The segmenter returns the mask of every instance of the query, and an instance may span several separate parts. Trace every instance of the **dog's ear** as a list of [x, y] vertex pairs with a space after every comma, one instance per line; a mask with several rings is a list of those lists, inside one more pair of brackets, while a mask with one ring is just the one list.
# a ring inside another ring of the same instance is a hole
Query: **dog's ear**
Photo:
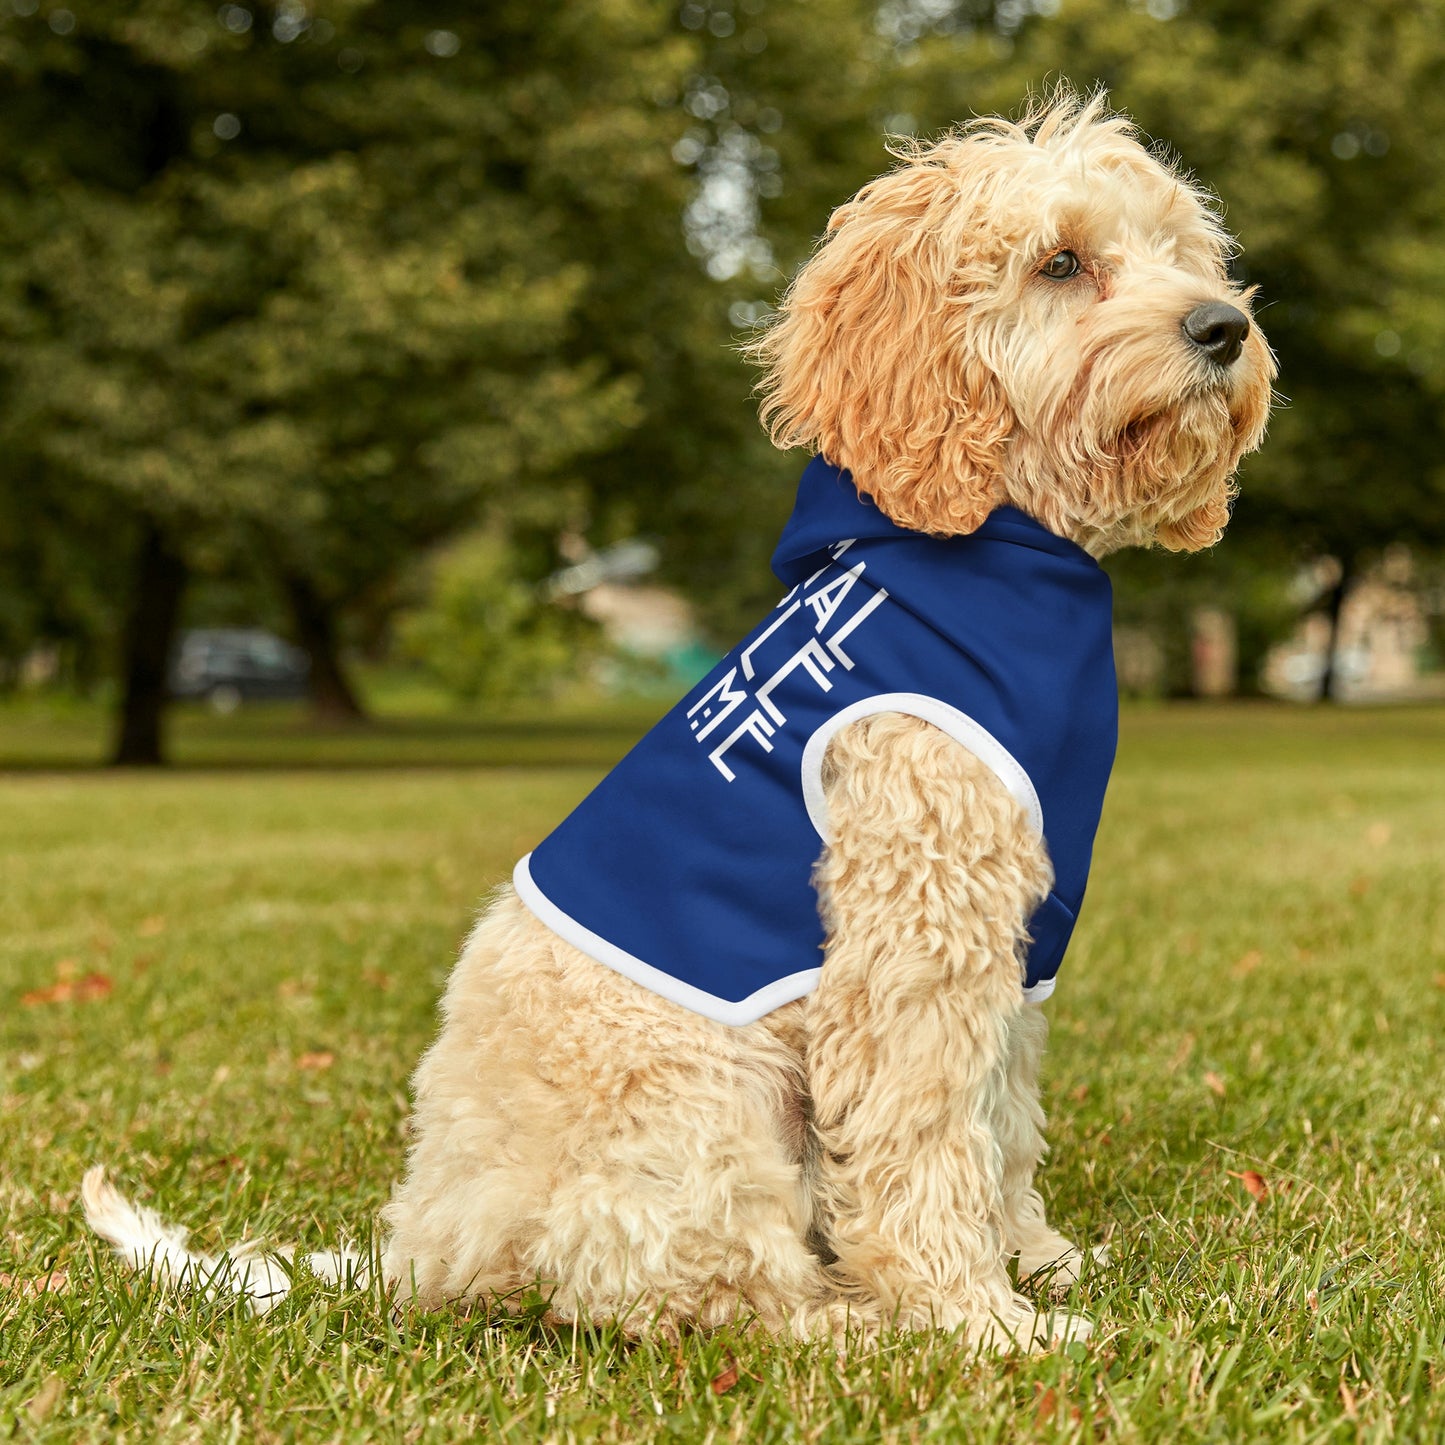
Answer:
[[970, 240], [960, 201], [969, 181], [958, 161], [967, 141], [944, 142], [870, 184], [834, 214], [826, 237], [793, 281], [772, 324], [747, 350], [764, 367], [762, 416], [776, 446], [808, 445], [851, 472], [858, 487], [899, 525], [934, 534], [971, 533], [1004, 499], [1001, 458], [1014, 423], [1001, 386], [981, 355], [968, 279]]

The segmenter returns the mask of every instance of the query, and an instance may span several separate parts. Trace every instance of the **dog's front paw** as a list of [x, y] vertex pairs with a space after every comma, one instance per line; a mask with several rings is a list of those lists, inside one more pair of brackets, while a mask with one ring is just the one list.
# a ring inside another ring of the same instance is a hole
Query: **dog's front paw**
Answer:
[[1055, 1295], [1067, 1293], [1080, 1278], [1088, 1260], [1097, 1265], [1106, 1263], [1109, 1258], [1109, 1247], [1103, 1244], [1092, 1247], [1086, 1254], [1059, 1235], [1048, 1245], [1020, 1251], [1018, 1263], [1019, 1284], [1044, 1289]]
[[1003, 1352], [1019, 1351], [1041, 1352], [1077, 1341], [1085, 1341], [1090, 1335], [1094, 1325], [1087, 1317], [1063, 1311], [1042, 1311], [1026, 1298], [1015, 1296], [1009, 1307], [995, 1314], [978, 1329], [970, 1331], [969, 1339], [980, 1351]]

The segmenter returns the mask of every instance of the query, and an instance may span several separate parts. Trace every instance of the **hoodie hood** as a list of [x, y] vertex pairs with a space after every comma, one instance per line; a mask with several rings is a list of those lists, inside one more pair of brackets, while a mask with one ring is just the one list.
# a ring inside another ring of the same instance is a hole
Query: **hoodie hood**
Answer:
[[802, 474], [792, 514], [784, 527], [771, 562], [773, 572], [785, 586], [792, 587], [815, 571], [831, 546], [844, 539], [925, 541], [950, 549], [974, 539], [1012, 542], [1085, 563], [1091, 570], [1100, 570], [1096, 561], [1079, 545], [1051, 532], [1027, 514], [1011, 506], [998, 507], [976, 532], [958, 537], [937, 537], [904, 528], [890, 520], [871, 499], [860, 494], [850, 472], [834, 466], [820, 455], [813, 458]]

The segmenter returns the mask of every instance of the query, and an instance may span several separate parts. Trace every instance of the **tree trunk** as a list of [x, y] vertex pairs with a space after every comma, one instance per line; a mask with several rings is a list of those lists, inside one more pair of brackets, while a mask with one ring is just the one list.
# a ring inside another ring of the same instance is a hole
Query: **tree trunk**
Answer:
[[138, 552], [133, 590], [123, 637], [123, 694], [118, 732], [111, 760], [114, 766], [158, 766], [164, 762], [162, 739], [163, 714], [167, 700], [167, 672], [187, 576], [186, 564], [154, 523], [147, 520]]
[[366, 714], [346, 674], [340, 659], [333, 610], [304, 575], [286, 573], [284, 580], [298, 643], [310, 656], [309, 694], [313, 714], [317, 721], [333, 725], [366, 721]]
[[1340, 624], [1344, 602], [1354, 579], [1355, 565], [1353, 556], [1345, 555], [1340, 558], [1340, 574], [1329, 595], [1327, 606], [1329, 631], [1318, 699], [1320, 702], [1335, 701], [1338, 686], [1337, 657], [1340, 640]]

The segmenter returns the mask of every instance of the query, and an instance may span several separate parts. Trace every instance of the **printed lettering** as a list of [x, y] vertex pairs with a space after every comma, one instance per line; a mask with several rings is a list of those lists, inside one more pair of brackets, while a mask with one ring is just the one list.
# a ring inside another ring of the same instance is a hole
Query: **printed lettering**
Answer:
[[709, 754], [709, 758], [728, 782], [735, 781], [736, 774], [723, 762], [723, 756], [733, 744], [746, 734], [754, 736], [766, 752], [771, 752], [774, 746], [769, 740], [778, 729], [756, 708], [732, 733]]
[[856, 542], [857, 538], [843, 540], [829, 545], [830, 561], [810, 575], [803, 583], [795, 584], [776, 605], [779, 610], [786, 605], [795, 597], [799, 590], [808, 588], [831, 567], [843, 553]]
[[[747, 700], [748, 695], [745, 689], [729, 691], [737, 675], [737, 668], [731, 668], [713, 687], [688, 710], [689, 725], [699, 741], [705, 738], [742, 703]], [[716, 710], [715, 704], [725, 704], [720, 711]]]
[[845, 669], [851, 670], [855, 663], [843, 650], [841, 644], [870, 614], [886, 600], [889, 594], [885, 589], [879, 589], [868, 602], [861, 608], [831, 637], [826, 640], [829, 649]]
[[772, 700], [772, 692], [782, 681], [800, 666], [806, 670], [822, 691], [830, 691], [833, 683], [824, 675], [833, 669], [834, 663], [817, 639], [810, 640], [775, 672], [756, 692], [757, 700], [780, 726], [786, 722], [786, 717]]
[[745, 678], [753, 679], [756, 670], [753, 664], [752, 655], [768, 638], [775, 631], [801, 608], [801, 602], [795, 601], [788, 609], [780, 614], [739, 656]]
[[805, 595], [804, 600], [814, 611], [816, 619], [815, 631], [822, 632], [832, 619], [842, 602], [866, 568], [866, 562], [860, 562], [854, 567], [846, 571], [811, 595]]

